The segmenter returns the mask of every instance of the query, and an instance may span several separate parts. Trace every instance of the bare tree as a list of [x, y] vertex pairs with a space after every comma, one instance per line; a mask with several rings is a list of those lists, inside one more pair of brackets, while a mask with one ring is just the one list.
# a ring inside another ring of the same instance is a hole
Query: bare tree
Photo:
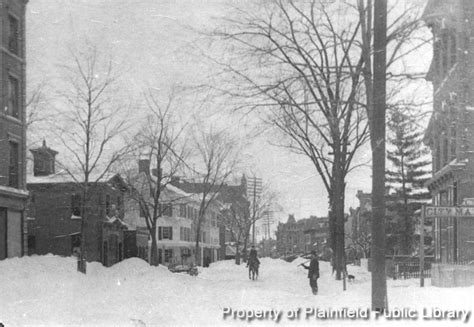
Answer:
[[266, 121], [284, 136], [283, 146], [310, 159], [323, 182], [329, 197], [332, 247], [336, 257], [337, 279], [341, 278], [344, 262], [344, 206], [345, 178], [351, 169], [355, 153], [368, 139], [368, 128], [364, 109], [360, 102], [360, 85], [363, 63], [360, 57], [353, 55], [358, 52], [357, 38], [359, 26], [357, 19], [342, 27], [334, 22], [338, 13], [315, 1], [308, 2], [279, 1], [270, 6], [269, 11], [252, 13], [240, 11], [238, 20], [228, 20], [231, 29], [216, 32], [221, 37], [231, 41], [233, 45], [239, 47], [238, 55], [257, 65], [258, 75], [251, 73], [255, 66], [247, 65], [248, 69], [242, 69], [232, 64], [224, 65], [225, 70], [243, 85], [238, 90], [224, 90], [229, 94], [243, 98], [251, 108], [264, 110]]
[[[134, 139], [134, 145], [141, 154], [153, 168], [152, 173], [149, 166], [147, 172], [141, 174], [127, 173], [127, 181], [131, 190], [130, 196], [138, 205], [144, 217], [152, 243], [150, 265], [158, 266], [157, 229], [157, 221], [162, 216], [164, 207], [162, 206], [163, 196], [174, 177], [177, 177], [185, 166], [185, 161], [189, 153], [183, 139], [183, 135], [186, 125], [178, 126], [173, 110], [175, 106], [175, 96], [173, 92], [169, 95], [166, 105], [162, 106], [151, 90], [145, 96], [146, 103], [149, 113]], [[183, 200], [186, 196], [166, 199], [170, 203]]]
[[263, 218], [267, 213], [271, 211], [273, 206], [275, 203], [277, 198], [277, 194], [272, 190], [269, 184], [263, 184], [261, 192], [257, 195], [254, 191], [254, 198], [250, 197], [249, 199], [250, 207], [250, 213], [248, 221], [244, 235], [244, 260], [247, 260], [247, 248], [250, 240], [253, 245], [257, 242], [255, 241], [254, 228], [257, 222]]
[[58, 134], [58, 139], [66, 150], [68, 155], [59, 165], [79, 184], [82, 190], [81, 231], [81, 249], [77, 268], [81, 272], [86, 273], [88, 211], [90, 207], [90, 187], [104, 178], [109, 174], [114, 166], [123, 156], [128, 149], [122, 146], [119, 137], [125, 132], [127, 125], [125, 116], [123, 112], [126, 107], [115, 102], [113, 98], [118, 96], [118, 75], [115, 69], [113, 60], [100, 52], [96, 46], [87, 42], [79, 48], [70, 48], [69, 54], [72, 62], [62, 66], [65, 72], [62, 82], [60, 96], [63, 103], [58, 113], [56, 134]]
[[[225, 203], [225, 208], [222, 213], [223, 217], [223, 223], [227, 231], [229, 231], [234, 242], [236, 242], [236, 249], [237, 253], [236, 260], [236, 264], [240, 264], [240, 255], [243, 254], [243, 260], [247, 261], [247, 249], [250, 241], [255, 244], [252, 226], [253, 228], [257, 221], [263, 218], [266, 214], [272, 210], [276, 200], [276, 193], [267, 185], [263, 185], [262, 190], [258, 195], [247, 197], [242, 195], [229, 203]], [[239, 247], [243, 245], [242, 254]], [[222, 196], [217, 198], [221, 200]]]
[[224, 132], [216, 132], [212, 131], [208, 132], [201, 131], [200, 136], [195, 137], [195, 147], [197, 151], [197, 163], [198, 167], [195, 172], [196, 178], [200, 186], [196, 193], [199, 199], [200, 205], [197, 219], [195, 222], [195, 262], [199, 265], [201, 256], [200, 245], [202, 227], [208, 210], [212, 205], [216, 205], [218, 195], [233, 172], [237, 162], [235, 144]]
[[[366, 48], [361, 36], [361, 16], [357, 6], [349, 3], [338, 4], [315, 0], [300, 2], [290, 0], [267, 3], [251, 12], [237, 9], [235, 18], [225, 19], [226, 25], [213, 34], [227, 43], [228, 62], [213, 61], [223, 67], [222, 76], [230, 76], [229, 83], [233, 88], [218, 88], [225, 93], [242, 101], [239, 107], [263, 113], [266, 121], [283, 135], [283, 146], [310, 159], [322, 180], [329, 197], [330, 238], [335, 259], [336, 278], [340, 279], [344, 270], [344, 199], [347, 173], [358, 166], [354, 161], [355, 154], [369, 139], [369, 126], [366, 93], [372, 92], [365, 87], [366, 69], [366, 52], [373, 55], [373, 44]], [[394, 64], [419, 47], [418, 43], [410, 47], [405, 46], [418, 26], [417, 18], [407, 8], [394, 16], [387, 41], [392, 43], [388, 64]], [[394, 79], [413, 78], [413, 74], [392, 71], [385, 77]]]
[[28, 94], [28, 97], [26, 101], [27, 116], [26, 117], [26, 125], [28, 129], [31, 129], [33, 125], [46, 121], [50, 121], [53, 115], [46, 107], [49, 103], [47, 96], [47, 85], [45, 81], [34, 84], [31, 88]]
[[355, 214], [358, 220], [357, 226], [350, 231], [346, 236], [349, 241], [352, 245], [358, 255], [361, 254], [363, 258], [368, 258], [370, 253], [371, 243], [372, 238], [371, 237], [370, 224], [371, 212], [365, 211], [361, 211], [360, 207], [357, 212], [353, 213]]
[[226, 204], [221, 212], [222, 222], [226, 230], [230, 233], [231, 239], [235, 244], [236, 248], [236, 252], [235, 263], [240, 265], [240, 258], [241, 254], [240, 247], [244, 242], [245, 236], [246, 231], [249, 231], [251, 226], [250, 222], [249, 201], [243, 197], [235, 200], [231, 203]]

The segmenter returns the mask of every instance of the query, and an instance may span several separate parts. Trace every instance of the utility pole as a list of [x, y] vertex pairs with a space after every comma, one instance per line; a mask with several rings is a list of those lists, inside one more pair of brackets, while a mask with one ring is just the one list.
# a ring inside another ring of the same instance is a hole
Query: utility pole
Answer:
[[[268, 240], [269, 248], [270, 246], [270, 240], [271, 236], [270, 229], [270, 225], [273, 224], [273, 211], [269, 210], [268, 210], [263, 213], [263, 222], [262, 227], [264, 228], [265, 234], [263, 243], [264, 249], [264, 256], [265, 254], [265, 241]], [[269, 249], [269, 255], [270, 253], [270, 247]]]
[[257, 206], [258, 206], [257, 202], [260, 198], [262, 191], [262, 179], [255, 176], [253, 178], [249, 179], [248, 184], [248, 198], [253, 200], [252, 201], [252, 243], [255, 244], [255, 223], [257, 219], [257, 210], [258, 210]]
[[372, 310], [382, 312], [388, 309], [385, 264], [385, 123], [386, 101], [386, 59], [387, 27], [387, 0], [374, 0], [374, 38], [373, 71], [373, 97], [374, 101], [371, 136], [371, 141], [373, 161], [372, 166], [372, 205], [373, 209], [371, 258], [372, 264]]

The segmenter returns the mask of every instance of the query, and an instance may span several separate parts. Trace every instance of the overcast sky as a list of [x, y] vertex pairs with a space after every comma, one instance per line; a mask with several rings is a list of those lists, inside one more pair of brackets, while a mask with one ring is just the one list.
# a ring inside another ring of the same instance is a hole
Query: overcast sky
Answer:
[[[205, 68], [197, 57], [189, 54], [188, 42], [199, 42], [198, 35], [184, 26], [191, 26], [198, 29], [212, 27], [217, 21], [214, 17], [224, 15], [227, 9], [224, 0], [175, 0], [171, 1], [159, 0], [31, 0], [27, 7], [27, 69], [29, 88], [44, 80], [51, 86], [58, 79], [57, 65], [67, 59], [67, 47], [85, 35], [93, 41], [103, 45], [112, 52], [122, 66], [127, 87], [121, 96], [125, 98], [137, 95], [145, 87], [150, 85], [165, 92], [173, 85], [187, 84], [197, 82], [206, 75]], [[328, 204], [327, 195], [320, 180], [308, 159], [289, 153], [285, 150], [271, 146], [265, 135], [252, 141], [245, 149], [243, 157], [248, 169], [254, 171], [273, 186], [280, 195], [280, 201], [283, 211], [278, 218], [286, 221], [288, 213], [294, 213], [297, 219], [312, 215], [327, 216]], [[351, 173], [348, 179], [346, 193], [346, 210], [359, 204], [355, 196], [357, 190], [371, 191], [370, 167], [366, 167]], [[245, 143], [247, 135], [245, 131], [247, 123], [235, 116], [221, 116], [219, 118], [221, 124], [239, 132]], [[359, 157], [369, 158], [370, 153], [367, 149]], [[427, 57], [423, 58], [426, 63], [431, 58]], [[38, 132], [37, 138], [44, 137]]]

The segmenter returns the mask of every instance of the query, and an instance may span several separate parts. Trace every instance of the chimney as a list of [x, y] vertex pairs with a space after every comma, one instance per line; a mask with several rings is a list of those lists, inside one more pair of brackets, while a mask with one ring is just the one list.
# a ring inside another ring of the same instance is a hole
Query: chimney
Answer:
[[55, 173], [55, 157], [58, 153], [58, 152], [48, 147], [47, 147], [45, 139], [41, 147], [34, 149], [29, 150], [33, 155], [33, 162], [34, 167], [33, 168], [34, 176], [47, 176]]
[[143, 172], [144, 173], [148, 175], [150, 174], [150, 160], [148, 159], [139, 159], [138, 162], [138, 172], [141, 173]]

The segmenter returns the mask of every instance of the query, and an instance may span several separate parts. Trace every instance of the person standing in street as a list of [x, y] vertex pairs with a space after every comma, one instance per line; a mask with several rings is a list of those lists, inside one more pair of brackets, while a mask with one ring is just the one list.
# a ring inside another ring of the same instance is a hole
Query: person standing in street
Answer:
[[318, 291], [318, 286], [317, 281], [319, 277], [319, 263], [316, 251], [313, 250], [311, 253], [311, 257], [310, 261], [309, 266], [302, 264], [303, 267], [308, 270], [308, 276], [311, 288], [314, 295], [316, 295]]

